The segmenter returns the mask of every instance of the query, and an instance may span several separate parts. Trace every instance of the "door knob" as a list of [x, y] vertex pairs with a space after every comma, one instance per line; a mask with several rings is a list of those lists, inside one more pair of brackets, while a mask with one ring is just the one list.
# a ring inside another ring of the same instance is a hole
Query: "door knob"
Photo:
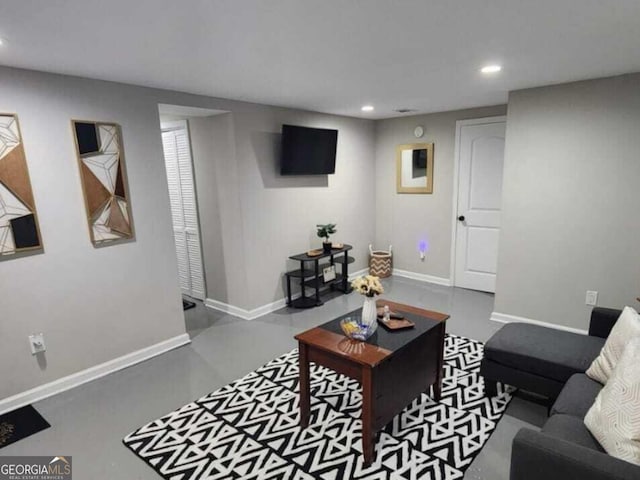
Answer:
[[458, 220], [461, 222], [465, 221], [465, 217], [466, 216], [462, 215], [458, 217]]

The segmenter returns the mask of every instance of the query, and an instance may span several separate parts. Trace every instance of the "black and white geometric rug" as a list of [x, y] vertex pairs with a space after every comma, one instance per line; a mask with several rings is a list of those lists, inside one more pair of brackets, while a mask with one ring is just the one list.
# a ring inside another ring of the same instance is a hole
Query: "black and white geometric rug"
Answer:
[[312, 415], [309, 426], [303, 430], [299, 427], [297, 350], [287, 353], [246, 376], [131, 433], [123, 440], [124, 444], [163, 477], [170, 480], [220, 479], [338, 480], [357, 479], [378, 480], [459, 479], [487, 441], [512, 398], [512, 388], [499, 385], [498, 396], [488, 399], [483, 395], [483, 381], [478, 372], [483, 353], [483, 343], [448, 334], [445, 346], [445, 371], [441, 402], [435, 402], [426, 394], [417, 399], [390, 423], [377, 439], [375, 463], [365, 469], [361, 454], [361, 396], [357, 382], [323, 367], [311, 366]]

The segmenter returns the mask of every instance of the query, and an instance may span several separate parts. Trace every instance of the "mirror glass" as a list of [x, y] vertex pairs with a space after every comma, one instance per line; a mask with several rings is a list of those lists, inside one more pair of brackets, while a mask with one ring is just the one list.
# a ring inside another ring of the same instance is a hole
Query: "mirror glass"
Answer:
[[433, 183], [433, 143], [425, 144], [415, 144], [399, 145], [396, 152], [397, 172], [397, 193], [432, 193]]

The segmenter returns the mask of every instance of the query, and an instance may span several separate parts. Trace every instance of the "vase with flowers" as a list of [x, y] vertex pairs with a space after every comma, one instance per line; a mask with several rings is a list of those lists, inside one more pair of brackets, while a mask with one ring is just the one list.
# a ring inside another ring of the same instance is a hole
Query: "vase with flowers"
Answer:
[[375, 297], [385, 292], [378, 276], [367, 275], [356, 278], [351, 284], [353, 289], [364, 296], [364, 302], [362, 310], [361, 319], [362, 323], [369, 326], [369, 330], [371, 334], [377, 329], [377, 310]]

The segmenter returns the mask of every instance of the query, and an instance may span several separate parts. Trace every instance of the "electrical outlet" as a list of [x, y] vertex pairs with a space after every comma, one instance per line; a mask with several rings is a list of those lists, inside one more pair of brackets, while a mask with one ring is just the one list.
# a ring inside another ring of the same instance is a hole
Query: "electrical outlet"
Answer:
[[46, 347], [45, 345], [43, 332], [38, 334], [29, 335], [29, 339], [31, 350], [32, 355], [36, 355], [37, 353], [41, 353], [46, 351]]
[[597, 305], [597, 301], [598, 293], [597, 291], [587, 291], [586, 294], [586, 299], [585, 301], [586, 305], [595, 306]]
[[420, 257], [421, 261], [424, 261], [425, 259], [425, 252], [423, 251], [420, 252]]

